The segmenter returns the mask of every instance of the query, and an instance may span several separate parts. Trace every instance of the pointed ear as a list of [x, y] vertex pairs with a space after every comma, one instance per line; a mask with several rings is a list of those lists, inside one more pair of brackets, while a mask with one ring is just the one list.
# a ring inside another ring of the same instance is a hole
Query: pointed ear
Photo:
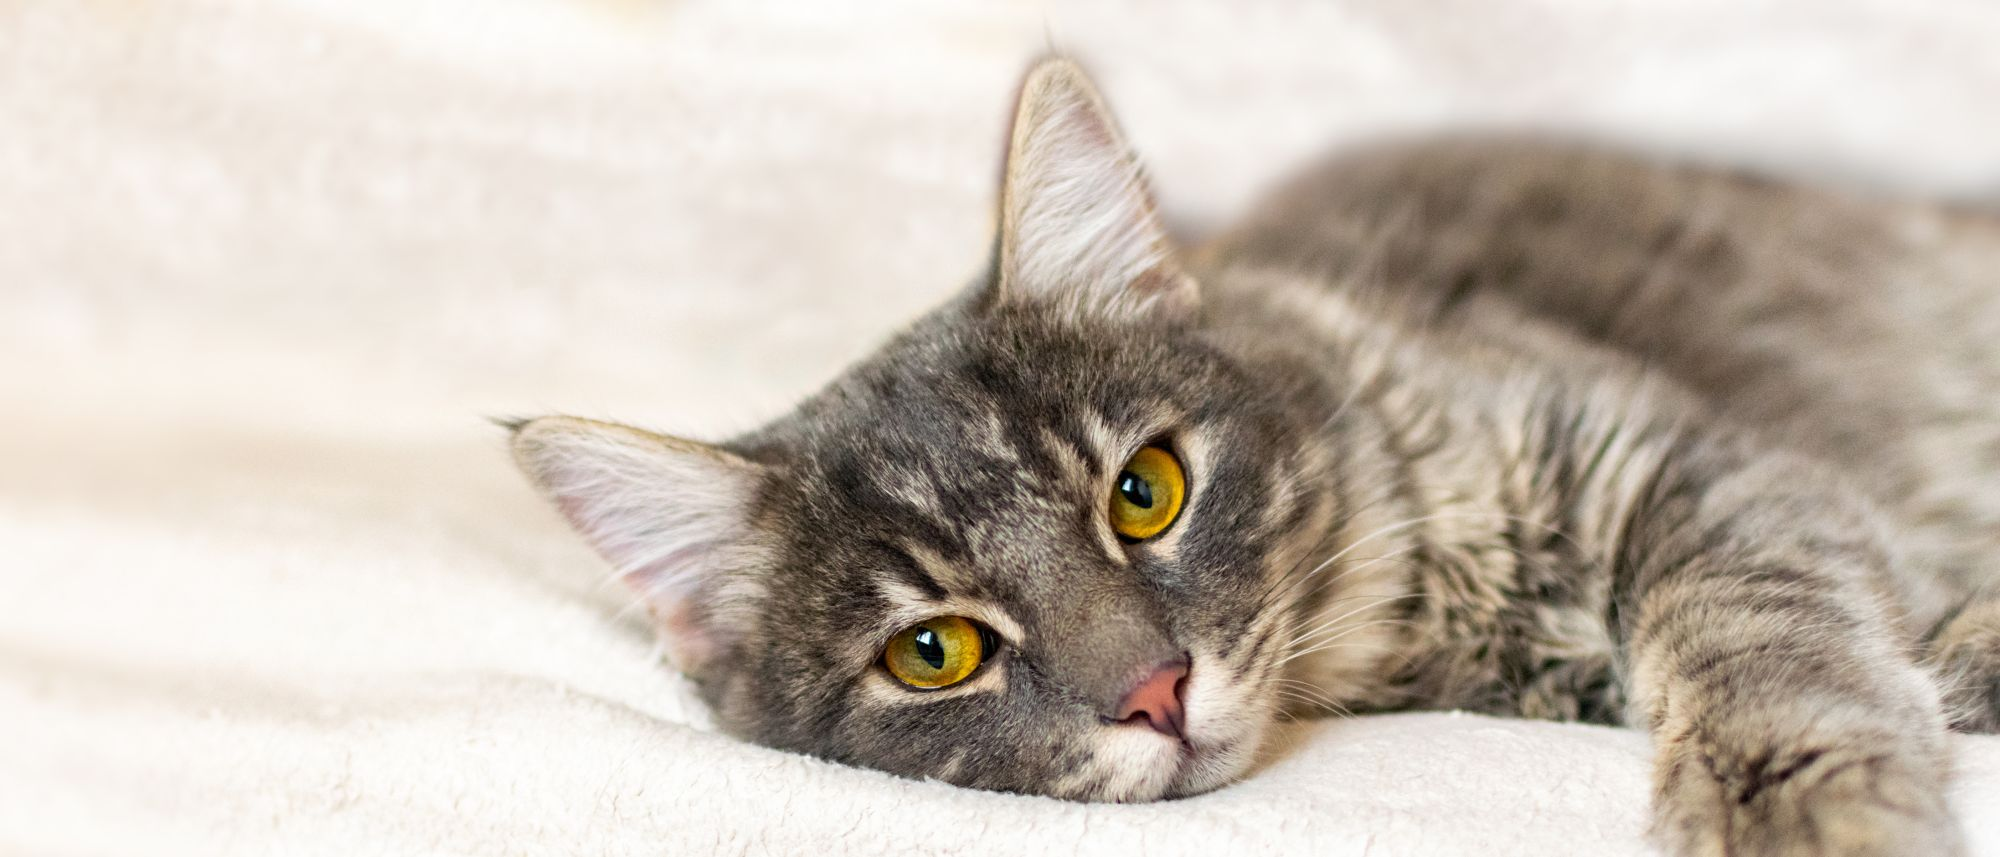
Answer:
[[718, 448], [608, 423], [561, 416], [537, 419], [515, 426], [512, 447], [516, 461], [573, 525], [648, 605], [676, 668], [696, 676], [719, 650], [718, 628], [736, 627], [718, 620], [718, 608], [737, 601], [725, 595], [737, 573], [750, 569], [758, 559], [748, 523], [748, 511], [762, 476], [761, 467]]
[[1161, 313], [1182, 314], [1192, 311], [1198, 300], [1195, 284], [1180, 269], [1141, 171], [1094, 86], [1078, 66], [1065, 58], [1052, 58], [1035, 65], [1023, 83], [1012, 129], [1002, 191], [997, 290], [1001, 301], [1054, 301], [1070, 313], [1129, 318]]

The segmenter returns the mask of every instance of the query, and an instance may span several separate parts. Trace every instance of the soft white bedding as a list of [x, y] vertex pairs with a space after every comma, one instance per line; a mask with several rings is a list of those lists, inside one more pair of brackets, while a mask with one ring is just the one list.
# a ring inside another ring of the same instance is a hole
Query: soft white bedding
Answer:
[[[1248, 782], [1192, 801], [1091, 807], [903, 781], [738, 744], [710, 732], [596, 563], [513, 474], [486, 415], [566, 410], [715, 435], [769, 416], [948, 290], [980, 260], [1008, 90], [1027, 57], [1053, 41], [1096, 68], [1180, 223], [1215, 223], [1284, 166], [1338, 140], [1447, 124], [1531, 123], [1886, 187], [1975, 195], [2000, 179], [2000, 15], [1984, 2], [1684, 2], [1403, 2], [1194, 4], [670, 3], [657, 0], [270, 0], [237, 4], [17, 0], [0, 6], [0, 854], [26, 854], [1220, 853], [1594, 855], [1643, 852], [1646, 740], [1621, 730], [1422, 714], [1300, 726]], [[1980, 854], [2000, 854], [2000, 738], [1960, 738], [1957, 802]]]

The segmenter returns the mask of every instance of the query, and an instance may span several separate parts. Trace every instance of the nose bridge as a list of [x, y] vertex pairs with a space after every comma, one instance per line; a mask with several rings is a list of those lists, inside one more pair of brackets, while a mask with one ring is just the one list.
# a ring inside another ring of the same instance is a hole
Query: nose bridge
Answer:
[[1035, 650], [1049, 676], [1110, 717], [1130, 690], [1162, 664], [1179, 657], [1182, 649], [1172, 640], [1158, 595], [1130, 576], [1131, 570], [1105, 566], [1084, 572], [1057, 576], [1042, 601], [1043, 609]]
[[1014, 515], [995, 516], [979, 534], [979, 551], [992, 575], [1008, 579], [1016, 607], [1034, 618], [1021, 644], [1042, 675], [1104, 716], [1113, 718], [1129, 692], [1165, 663], [1181, 657], [1183, 649], [1171, 636], [1167, 610], [1157, 591], [1140, 578], [1138, 570], [1109, 558], [1092, 534], [1076, 529], [1073, 507], [1060, 503], [1016, 509]]

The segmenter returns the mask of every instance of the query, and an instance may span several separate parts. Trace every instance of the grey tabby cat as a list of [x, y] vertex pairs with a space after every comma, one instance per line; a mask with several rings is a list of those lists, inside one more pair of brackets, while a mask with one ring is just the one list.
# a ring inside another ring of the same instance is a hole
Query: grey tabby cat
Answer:
[[1563, 146], [1491, 140], [1400, 146], [1346, 157], [1289, 186], [1240, 229], [1189, 253], [1170, 244], [1132, 156], [1087, 78], [1068, 60], [1050, 59], [1028, 74], [1011, 134], [995, 256], [980, 280], [777, 422], [716, 446], [562, 415], [514, 424], [518, 463], [646, 600], [676, 665], [695, 680], [724, 728], [753, 742], [977, 788], [1138, 802], [1211, 790], [1242, 774], [1280, 716], [1432, 707], [1642, 726], [1657, 745], [1656, 836], [1676, 855], [1953, 854], [1963, 850], [1945, 799], [1948, 730], [2000, 727], [2000, 222], [1974, 213], [1837, 196]]

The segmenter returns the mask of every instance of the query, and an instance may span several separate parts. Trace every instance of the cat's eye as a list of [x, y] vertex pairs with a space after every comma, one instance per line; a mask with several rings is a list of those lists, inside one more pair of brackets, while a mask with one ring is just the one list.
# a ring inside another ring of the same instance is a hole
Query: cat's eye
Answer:
[[950, 686], [966, 679], [992, 654], [997, 642], [991, 633], [969, 619], [954, 615], [928, 620], [898, 633], [889, 643], [884, 653], [883, 662], [888, 671], [897, 679], [914, 688], [935, 689]]
[[1158, 446], [1147, 446], [1135, 453], [1116, 476], [1109, 504], [1109, 517], [1114, 531], [1122, 538], [1136, 541], [1151, 538], [1166, 530], [1176, 519], [1185, 501], [1186, 489], [1185, 475], [1179, 461], [1170, 451]]

